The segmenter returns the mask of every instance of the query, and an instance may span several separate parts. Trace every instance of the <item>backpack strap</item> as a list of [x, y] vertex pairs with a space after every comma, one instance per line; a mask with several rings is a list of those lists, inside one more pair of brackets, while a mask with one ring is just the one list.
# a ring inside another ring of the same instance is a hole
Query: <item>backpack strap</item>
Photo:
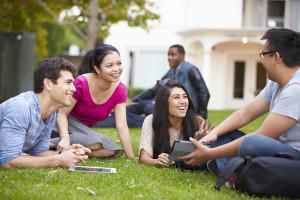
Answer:
[[228, 162], [224, 171], [220, 173], [219, 177], [214, 187], [215, 187], [215, 189], [219, 191], [221, 188], [226, 182], [230, 177], [230, 176], [234, 175], [237, 170], [245, 161], [245, 159], [244, 158], [236, 157], [234, 158]]

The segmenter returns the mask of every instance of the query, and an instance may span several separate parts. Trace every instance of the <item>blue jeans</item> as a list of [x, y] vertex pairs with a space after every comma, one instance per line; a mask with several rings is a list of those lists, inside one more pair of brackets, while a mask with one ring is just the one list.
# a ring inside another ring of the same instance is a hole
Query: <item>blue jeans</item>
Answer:
[[[233, 131], [219, 137], [218, 138], [216, 141], [209, 145], [209, 147], [213, 148], [216, 147], [226, 144], [241, 137], [245, 135], [242, 131], [236, 130]], [[217, 159], [216, 160], [217, 168], [219, 173], [220, 173], [225, 170], [226, 164], [234, 157], [225, 157]]]
[[149, 115], [153, 113], [155, 104], [153, 99], [148, 99], [150, 100], [140, 100], [131, 105], [127, 106], [127, 112], [134, 114], [141, 115], [145, 115], [145, 116]]
[[300, 160], [300, 151], [297, 150], [293, 148], [289, 145], [283, 143], [278, 140], [262, 135], [250, 135], [246, 137], [245, 137], [240, 146], [238, 154], [239, 157], [244, 157], [249, 156], [253, 157], [262, 156], [276, 156], [276, 155], [294, 158], [295, 159]]

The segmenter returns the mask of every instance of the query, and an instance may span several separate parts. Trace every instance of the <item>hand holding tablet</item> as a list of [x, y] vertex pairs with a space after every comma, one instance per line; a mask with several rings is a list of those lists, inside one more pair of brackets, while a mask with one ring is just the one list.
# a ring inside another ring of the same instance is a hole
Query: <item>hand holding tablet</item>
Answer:
[[171, 152], [170, 157], [171, 160], [175, 160], [179, 157], [186, 155], [196, 150], [196, 147], [189, 141], [179, 140], [175, 140], [173, 144]]

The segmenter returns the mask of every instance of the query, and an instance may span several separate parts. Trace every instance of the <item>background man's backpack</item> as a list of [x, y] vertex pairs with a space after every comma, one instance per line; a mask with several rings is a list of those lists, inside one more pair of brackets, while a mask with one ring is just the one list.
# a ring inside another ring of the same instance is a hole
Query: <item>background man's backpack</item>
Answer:
[[219, 190], [224, 183], [229, 180], [233, 181], [235, 188], [246, 192], [251, 195], [264, 196], [282, 196], [295, 198], [300, 196], [300, 161], [279, 157], [266, 157], [244, 158], [240, 158], [238, 157], [233, 159], [227, 164], [226, 168], [219, 176], [219, 178], [215, 186], [215, 188]]

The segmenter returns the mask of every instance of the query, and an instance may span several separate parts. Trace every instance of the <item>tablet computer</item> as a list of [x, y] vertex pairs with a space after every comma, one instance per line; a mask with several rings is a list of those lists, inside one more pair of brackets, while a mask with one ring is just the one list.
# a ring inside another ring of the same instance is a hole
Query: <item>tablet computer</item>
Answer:
[[116, 173], [116, 168], [108, 168], [102, 167], [86, 166], [75, 166], [68, 169], [71, 171], [87, 172], [100, 173]]
[[170, 156], [170, 160], [176, 160], [178, 157], [186, 155], [196, 150], [196, 147], [189, 141], [179, 140], [175, 140], [173, 144]]

